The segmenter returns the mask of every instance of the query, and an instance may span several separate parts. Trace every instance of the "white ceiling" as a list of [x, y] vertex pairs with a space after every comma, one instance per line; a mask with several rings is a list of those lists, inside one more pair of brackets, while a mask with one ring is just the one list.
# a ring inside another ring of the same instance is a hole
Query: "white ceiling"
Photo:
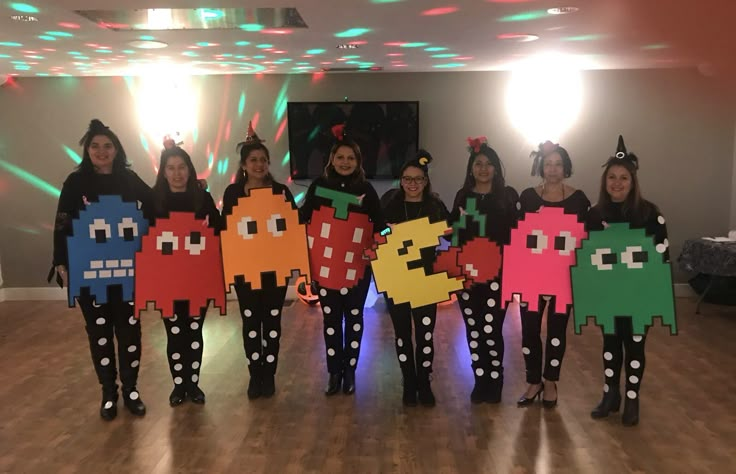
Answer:
[[[246, 8], [243, 1], [211, 0], [202, 5], [196, 1], [86, 0], [26, 0], [38, 10], [36, 22], [11, 21], [11, 2], [0, 3], [0, 73], [22, 76], [51, 75], [136, 75], [159, 63], [175, 63], [196, 74], [249, 73], [315, 73], [326, 67], [381, 67], [383, 71], [508, 70], [514, 62], [542, 52], [552, 51], [574, 55], [586, 69], [652, 68], [697, 66], [704, 70], [713, 67], [713, 48], [697, 47], [708, 34], [731, 34], [715, 31], [725, 21], [731, 22], [734, 0], [687, 2], [683, 0], [463, 0], [442, 2], [431, 0], [338, 0], [334, 1], [294, 0], [281, 4], [262, 0], [246, 7], [295, 7], [308, 27], [250, 32], [239, 28], [219, 29], [136, 31], [113, 31], [76, 14], [74, 10], [132, 10], [154, 8]], [[146, 34], [169, 45], [165, 49], [141, 50], [128, 44]], [[498, 38], [510, 34], [537, 34], [538, 41], [522, 42]], [[519, 21], [502, 21], [506, 17], [527, 12], [538, 12], [541, 17]], [[339, 39], [335, 34], [353, 28], [371, 29], [363, 35]], [[576, 14], [550, 15], [545, 12], [552, 7], [578, 7]], [[360, 42], [358, 50], [336, 49], [336, 44]], [[422, 13], [436, 8], [450, 8], [451, 14], [427, 15]], [[702, 19], [698, 5], [708, 8], [708, 19]], [[692, 5], [690, 13], [677, 10]], [[315, 48], [323, 53], [307, 54]]]

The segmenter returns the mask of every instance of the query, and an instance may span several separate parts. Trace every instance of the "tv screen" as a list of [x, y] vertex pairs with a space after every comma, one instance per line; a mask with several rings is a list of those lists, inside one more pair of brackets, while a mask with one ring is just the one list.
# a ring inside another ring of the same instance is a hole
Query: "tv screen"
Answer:
[[290, 170], [292, 179], [313, 179], [322, 174], [328, 159], [330, 150], [336, 140], [332, 132], [332, 126], [345, 123], [345, 135], [353, 140], [359, 145], [363, 158], [363, 167], [368, 178], [381, 179], [390, 179], [397, 178], [401, 167], [407, 160], [414, 157], [418, 149], [418, 112], [419, 103], [415, 101], [391, 101], [385, 102], [360, 101], [356, 102], [289, 102], [287, 107], [290, 160]]

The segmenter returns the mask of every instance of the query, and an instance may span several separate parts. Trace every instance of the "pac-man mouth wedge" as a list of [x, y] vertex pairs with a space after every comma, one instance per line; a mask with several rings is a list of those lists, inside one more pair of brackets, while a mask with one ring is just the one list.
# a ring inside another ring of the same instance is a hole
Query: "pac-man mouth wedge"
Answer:
[[146, 233], [149, 224], [135, 203], [122, 201], [122, 197], [115, 195], [102, 195], [97, 202], [90, 202], [72, 223], [73, 232], [67, 239], [69, 266], [69, 277], [68, 300], [69, 306], [73, 308], [75, 299], [87, 292], [95, 300], [95, 304], [106, 304], [108, 300], [108, 291], [111, 287], [119, 285], [122, 289], [122, 297], [125, 302], [133, 302], [135, 270], [134, 265], [135, 254], [140, 248], [142, 236]]
[[589, 318], [597, 325], [602, 327], [604, 334], [615, 334], [615, 318], [631, 318], [633, 335], [645, 335], [648, 327], [653, 325], [654, 318], [659, 318], [663, 326], [667, 325], [674, 336], [677, 332], [671, 265], [665, 262], [662, 255], [666, 249], [666, 244], [655, 245], [653, 237], [645, 235], [645, 229], [632, 229], [628, 223], [612, 223], [603, 231], [591, 231], [588, 238], [577, 251], [577, 264], [570, 269], [574, 307], [575, 332], [579, 334]]

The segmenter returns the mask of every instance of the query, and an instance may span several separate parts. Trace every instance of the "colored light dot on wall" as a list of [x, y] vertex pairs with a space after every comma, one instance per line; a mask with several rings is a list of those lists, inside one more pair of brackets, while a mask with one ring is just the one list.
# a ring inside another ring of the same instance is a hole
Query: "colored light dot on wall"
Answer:
[[256, 32], [261, 30], [264, 28], [263, 25], [257, 24], [242, 24], [238, 27], [246, 31], [252, 32]]
[[41, 35], [37, 37], [45, 41], [56, 41], [56, 38], [52, 36], [46, 35]]
[[449, 48], [443, 47], [428, 47], [424, 49], [424, 50], [428, 52], [433, 52], [444, 51], [448, 49]]
[[39, 13], [39, 9], [32, 5], [24, 3], [14, 3], [9, 4], [10, 8], [16, 11], [24, 13]]
[[353, 28], [337, 33], [333, 36], [340, 38], [343, 38], [360, 36], [367, 33], [371, 31], [370, 29], [366, 28]]
[[24, 46], [20, 43], [16, 42], [0, 42], [0, 47], [19, 47]]
[[401, 47], [406, 48], [417, 48], [424, 47], [428, 45], [428, 43], [420, 42], [412, 42], [408, 43], [405, 43], [401, 44]]
[[239, 46], [246, 46], [252, 44], [248, 41], [238, 41], [234, 43], [236, 44], [234, 45]]
[[536, 11], [531, 11], [514, 14], [505, 16], [498, 19], [499, 22], [518, 22], [535, 20], [549, 16], [546, 10], [534, 10]]
[[321, 54], [325, 52], [327, 50], [323, 49], [311, 49], [306, 51], [306, 54], [312, 55]]

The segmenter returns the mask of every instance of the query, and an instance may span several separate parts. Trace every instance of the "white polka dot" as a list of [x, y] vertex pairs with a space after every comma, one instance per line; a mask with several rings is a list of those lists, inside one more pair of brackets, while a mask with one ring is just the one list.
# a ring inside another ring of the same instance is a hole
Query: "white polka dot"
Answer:
[[398, 357], [399, 361], [402, 362], [406, 362], [407, 360], [407, 356], [404, 354], [400, 354]]
[[466, 308], [463, 310], [464, 314], [468, 315], [468, 316], [473, 314], [473, 312], [471, 308]]
[[488, 325], [485, 325], [483, 329], [483, 330], [486, 334], [490, 334], [493, 330], [492, 326]]
[[270, 312], [271, 315], [275, 317], [276, 316], [278, 316], [280, 312], [279, 309], [272, 309]]
[[558, 338], [554, 338], [550, 341], [552, 346], [556, 347], [560, 346], [561, 342]]
[[553, 360], [550, 360], [550, 365], [553, 367], [558, 367], [560, 364], [559, 360], [555, 359], [551, 359]]
[[603, 355], [604, 359], [608, 361], [610, 361], [614, 358], [613, 357], [612, 353], [608, 352], [605, 352]]
[[262, 347], [266, 347], [267, 346], [267, 342], [264, 338], [264, 340], [262, 340]]
[[353, 330], [356, 332], [360, 331], [361, 329], [361, 325], [359, 323], [355, 323], [353, 326]]
[[107, 343], [107, 339], [103, 337], [98, 340], [98, 344], [101, 346], [103, 346]]
[[423, 367], [427, 368], [431, 366], [431, 362], [429, 361], [424, 361], [422, 364]]
[[174, 360], [179, 360], [181, 356], [179, 353], [173, 353], [171, 357]]
[[190, 328], [193, 330], [195, 330], [199, 329], [199, 323], [195, 322], [193, 322], [190, 324]]
[[131, 353], [135, 352], [137, 350], [137, 346], [133, 345], [130, 345], [127, 349], [128, 352]]
[[199, 349], [200, 345], [200, 343], [196, 341], [195, 341], [191, 343], [191, 348], [197, 350], [195, 349]]
[[431, 323], [431, 318], [429, 317], [425, 317], [422, 319], [422, 323], [426, 326], [429, 326]]
[[131, 362], [131, 367], [136, 368], [134, 367], [138, 367], [139, 363], [139, 361], [137, 360], [135, 360]]
[[171, 333], [174, 334], [178, 334], [180, 331], [179, 327], [175, 326], [171, 328]]
[[352, 315], [358, 315], [360, 312], [360, 310], [358, 309], [352, 309], [351, 312]]
[[325, 296], [327, 295], [327, 291], [324, 289], [320, 289], [319, 294], [324, 297]]
[[331, 307], [327, 306], [324, 306], [323, 309], [324, 314], [330, 314], [332, 310]]
[[637, 376], [633, 375], [632, 374], [629, 378], [629, 382], [633, 384], [637, 384], [639, 382], [639, 378]]
[[179, 363], [177, 364], [175, 364], [173, 368], [174, 368], [175, 371], [180, 371], [183, 367], [183, 365]]
[[603, 389], [605, 393], [609, 392], [610, 388], [608, 384], [604, 384], [604, 385]]
[[129, 324], [132, 325], [136, 325], [138, 321], [134, 316], [131, 316], [129, 319]]
[[660, 254], [665, 252], [667, 248], [668, 247], [661, 243], [655, 246], [655, 250]]
[[255, 331], [250, 331], [248, 334], [249, 338], [255, 338], [257, 336], [257, 332]]
[[277, 338], [278, 334], [276, 330], [272, 330], [269, 332], [269, 336], [274, 339]]
[[490, 285], [490, 289], [493, 291], [497, 291], [499, 288], [499, 284], [496, 282], [492, 282]]
[[493, 321], [493, 315], [491, 313], [487, 313], [485, 316], [485, 317], [486, 322], [490, 322], [489, 323]]
[[432, 338], [432, 333], [428, 333], [430, 332], [426, 333], [425, 334], [425, 339], [426, 341], [430, 341]]
[[335, 350], [331, 348], [330, 347], [327, 351], [328, 356], [334, 356], [335, 354]]
[[496, 304], [495, 300], [493, 298], [489, 298], [487, 301], [487, 305], [490, 307], [494, 307]]
[[491, 350], [490, 353], [491, 356], [494, 357], [498, 356], [498, 355], [497, 351], [493, 350]]
[[359, 346], [359, 342], [357, 341], [353, 341], [351, 342], [351, 346], [353, 349], [357, 349]]
[[339, 290], [339, 291], [341, 295], [346, 295], [348, 293], [348, 289], [344, 287]]
[[479, 333], [476, 331], [471, 331], [470, 335], [472, 339], [477, 339], [479, 337]]
[[467, 320], [467, 324], [470, 326], [474, 326], [475, 324], [475, 320], [472, 318], [468, 318]]
[[273, 355], [268, 355], [266, 358], [267, 362], [272, 363], [275, 361], [275, 356]]
[[199, 368], [200, 367], [200, 363], [198, 361], [194, 361], [192, 364], [192, 369], [196, 369], [195, 370]]
[[96, 324], [99, 325], [104, 325], [106, 321], [104, 318], [101, 317], [96, 319]]
[[635, 360], [632, 360], [630, 363], [631, 368], [636, 369], [640, 368], [641, 365], [639, 361]]
[[103, 366], [105, 366], [109, 365], [110, 361], [110, 359], [105, 357], [100, 360], [100, 364]]
[[475, 349], [478, 347], [478, 342], [476, 341], [470, 341], [469, 346], [470, 348]]
[[495, 341], [494, 341], [490, 339], [486, 341], [487, 345], [491, 346], [491, 347], [495, 345]]
[[479, 359], [479, 355], [475, 353], [471, 353], [471, 359], [474, 361], [478, 361]]
[[139, 396], [138, 392], [134, 391], [129, 394], [129, 399], [133, 400], [137, 400], [139, 397]]
[[517, 210], [520, 210], [521, 208], [521, 203], [519, 202], [517, 202], [516, 205]]
[[466, 292], [461, 293], [461, 295], [462, 299], [467, 301], [470, 297], [470, 295]]
[[248, 309], [245, 309], [243, 312], [244, 316], [247, 317], [251, 317], [252, 315], [252, 311]]
[[252, 354], [251, 359], [254, 360], [254, 361], [259, 359], [260, 355], [258, 352], [256, 352]]
[[109, 409], [112, 408], [113, 404], [113, 402], [111, 401], [107, 401], [104, 406], [105, 409]]
[[355, 358], [351, 358], [350, 360], [350, 364], [351, 366], [355, 366], [357, 363], [357, 359]]
[[197, 382], [199, 378], [197, 374], [193, 374], [191, 377], [192, 382]]
[[490, 363], [495, 367], [499, 367], [501, 364], [501, 362], [497, 360], [494, 360]]
[[432, 351], [431, 347], [427, 347], [429, 346], [423, 348], [423, 353], [426, 354], [430, 354]]
[[334, 328], [330, 327], [329, 326], [326, 330], [326, 334], [329, 335], [334, 335], [335, 333], [335, 332]]
[[633, 400], [637, 398], [637, 394], [635, 391], [631, 390], [630, 390], [626, 392], [628, 398]]
[[604, 374], [608, 377], [613, 377], [614, 373], [614, 371], [612, 369], [608, 368], [609, 369], [605, 369]]
[[199, 321], [201, 318], [201, 316], [198, 316], [191, 318], [196, 321]]
[[178, 317], [178, 315], [174, 314], [173, 317], [170, 318], [170, 321], [173, 322], [177, 321]]
[[663, 216], [659, 215], [661, 216], [658, 216], [657, 220], [659, 224], [663, 225], [665, 224], [665, 220]]
[[402, 339], [400, 338], [398, 338], [396, 342], [397, 342], [397, 346], [399, 347], [403, 347], [404, 344]]
[[490, 374], [491, 378], [495, 379], [499, 378], [500, 375], [499, 372], [495, 371], [492, 371]]
[[633, 342], [641, 342], [643, 338], [641, 335], [636, 335], [632, 337]]
[[183, 380], [181, 377], [175, 377], [174, 380], [175, 384], [179, 385], [180, 384], [184, 381]]
[[478, 368], [475, 370], [475, 374], [478, 376], [482, 376], [484, 373], [483, 369], [482, 368]]

